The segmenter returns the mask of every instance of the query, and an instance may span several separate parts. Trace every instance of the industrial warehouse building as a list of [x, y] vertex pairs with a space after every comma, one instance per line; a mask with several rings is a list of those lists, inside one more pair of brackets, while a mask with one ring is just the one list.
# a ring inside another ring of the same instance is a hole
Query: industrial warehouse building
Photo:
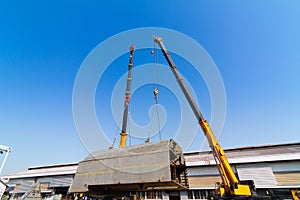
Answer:
[[[300, 188], [300, 143], [288, 143], [290, 144], [268, 145], [225, 149], [226, 155], [234, 171], [238, 176], [240, 180], [253, 180], [257, 189], [257, 193], [262, 194], [290, 194], [290, 189]], [[56, 195], [63, 199], [70, 199], [74, 197], [69, 191], [71, 185], [79, 163], [67, 164], [37, 167], [32, 167], [25, 171], [5, 176], [1, 178], [9, 186], [8, 191], [15, 200], [25, 194], [35, 183], [40, 182], [42, 196], [49, 199]], [[184, 153], [188, 172], [189, 190], [148, 190], [136, 193], [137, 197], [147, 199], [168, 199], [172, 200], [179, 199], [205, 199], [214, 192], [215, 182], [221, 181], [211, 152], [207, 151], [201, 152], [192, 152]]]
[[[238, 176], [240, 180], [253, 180], [258, 194], [266, 194], [270, 193], [281, 194], [289, 194], [291, 189], [300, 188], [300, 143], [292, 143], [288, 144], [245, 147], [240, 148], [228, 149], [225, 150], [226, 155], [234, 171]], [[208, 152], [202, 152], [198, 153], [186, 153], [185, 157], [188, 168], [190, 190], [188, 192], [188, 199], [197, 199], [206, 198], [210, 192], [214, 191], [214, 183], [221, 180], [212, 155]]]

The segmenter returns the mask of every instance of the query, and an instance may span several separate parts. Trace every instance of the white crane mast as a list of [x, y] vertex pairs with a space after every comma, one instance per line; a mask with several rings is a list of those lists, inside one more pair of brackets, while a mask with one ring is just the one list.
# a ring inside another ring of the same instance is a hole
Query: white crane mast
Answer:
[[0, 154], [6, 153], [5, 154], [5, 156], [2, 162], [0, 169], [0, 175], [6, 162], [9, 154], [11, 150], [11, 147], [3, 146], [5, 145], [0, 145]]

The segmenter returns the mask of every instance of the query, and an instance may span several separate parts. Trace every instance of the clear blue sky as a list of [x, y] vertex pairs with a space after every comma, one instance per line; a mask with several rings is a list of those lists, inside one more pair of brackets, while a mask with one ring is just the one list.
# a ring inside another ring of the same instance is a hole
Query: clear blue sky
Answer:
[[[177, 1], [92, 1], [0, 1], [0, 123], [1, 145], [11, 146], [13, 150], [5, 167], [3, 174], [24, 170], [30, 166], [76, 162], [81, 161], [88, 153], [79, 138], [74, 124], [72, 110], [72, 91], [77, 72], [85, 58], [99, 43], [120, 32], [139, 27], [159, 27], [172, 29], [184, 33], [202, 45], [217, 65], [222, 77], [226, 91], [227, 101], [227, 112], [223, 131], [220, 137], [220, 143], [225, 148], [253, 145], [300, 142], [300, 25], [300, 1], [270, 1], [204, 1], [192, 0], [187, 2]], [[147, 123], [148, 109], [153, 100], [138, 102], [143, 97], [148, 96], [152, 98], [152, 91], [146, 94], [147, 86], [137, 91], [131, 107], [131, 114], [137, 123]], [[168, 129], [163, 130], [163, 139], [168, 139], [168, 131], [172, 132], [172, 127], [176, 129], [177, 125], [171, 123], [179, 118], [171, 112], [176, 109], [176, 101], [172, 103], [160, 96], [160, 103], [165, 106], [168, 113]], [[202, 96], [201, 107], [205, 116], [210, 117], [210, 108], [209, 95], [204, 87], [199, 87], [199, 91], [195, 91], [199, 100]], [[126, 67], [120, 71], [112, 67], [107, 73], [101, 89], [109, 91], [111, 84], [109, 75], [122, 76], [126, 71]], [[197, 145], [202, 143], [204, 137], [200, 136], [189, 150], [198, 150]], [[97, 110], [101, 110], [101, 100], [96, 101]], [[111, 128], [113, 137], [116, 131], [116, 125]], [[195, 90], [197, 82], [190, 80]], [[191, 71], [183, 72], [187, 77]], [[107, 124], [114, 124], [110, 118]], [[165, 93], [170, 93], [166, 88]]]

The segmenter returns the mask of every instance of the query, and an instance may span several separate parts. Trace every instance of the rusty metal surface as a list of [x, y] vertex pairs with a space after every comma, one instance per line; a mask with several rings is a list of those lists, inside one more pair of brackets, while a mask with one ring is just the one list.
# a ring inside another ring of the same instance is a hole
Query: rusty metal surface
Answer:
[[132, 146], [121, 149], [113, 149], [98, 151], [91, 154], [79, 164], [70, 192], [87, 192], [91, 190], [97, 191], [101, 190], [105, 191], [110, 190], [147, 190], [147, 188], [156, 187], [162, 187], [166, 186], [171, 188], [184, 188], [188, 186], [186, 174], [184, 174], [185, 167], [185, 163], [182, 151], [178, 144], [172, 140], [163, 141]]

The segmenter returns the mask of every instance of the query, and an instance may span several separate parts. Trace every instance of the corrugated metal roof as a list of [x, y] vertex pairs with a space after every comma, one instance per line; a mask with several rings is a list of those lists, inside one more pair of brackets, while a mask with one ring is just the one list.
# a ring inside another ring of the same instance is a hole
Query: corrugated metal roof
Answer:
[[189, 180], [190, 188], [197, 188], [201, 187], [202, 188], [206, 188], [210, 187], [214, 188], [216, 182], [220, 182], [221, 180], [220, 176], [218, 175], [214, 175], [216, 176], [203, 176], [189, 177]]
[[[73, 175], [63, 175], [65, 176], [60, 176], [44, 177], [38, 178], [35, 182], [34, 178], [27, 178], [23, 179], [21, 178], [17, 179], [13, 179], [9, 180], [8, 185], [11, 187], [15, 187], [17, 188], [13, 191], [16, 193], [24, 193], [28, 191], [33, 185], [35, 183], [41, 183], [41, 186], [45, 186], [45, 188], [40, 187], [43, 191], [44, 192], [49, 190], [49, 188], [60, 187], [70, 187], [71, 184], [73, 179]], [[20, 187], [16, 187], [17, 184]]]
[[19, 178], [36, 177], [45, 176], [51, 176], [62, 175], [75, 174], [76, 171], [78, 166], [77, 164], [72, 164], [68, 165], [61, 165], [47, 166], [43, 167], [29, 168], [28, 170], [19, 172], [14, 174], [9, 174], [11, 175], [4, 176], [4, 178], [14, 179]]
[[300, 172], [291, 172], [287, 173], [275, 173], [275, 176], [279, 186], [280, 184], [281, 186], [286, 185], [290, 186], [293, 185], [298, 185], [299, 188], [300, 186]]
[[73, 175], [69, 175], [67, 176], [60, 176], [52, 177], [52, 179], [51, 179], [49, 187], [70, 187], [73, 180]]
[[270, 166], [266, 164], [249, 164], [247, 165], [238, 165], [237, 168], [238, 175], [240, 180], [253, 180], [256, 188], [270, 188], [275, 187], [277, 186], [277, 182], [274, 175], [272, 170]]
[[[284, 145], [268, 146], [264, 148], [258, 147], [253, 147], [241, 148], [237, 149], [225, 150], [225, 153], [228, 159], [231, 164], [244, 163], [270, 162], [279, 161], [300, 160], [300, 143], [296, 143], [291, 145]], [[214, 166], [215, 162], [211, 153], [206, 151], [207, 152], [193, 153], [185, 154], [186, 164], [188, 166], [204, 166], [212, 164]]]
[[34, 183], [34, 180], [32, 179], [26, 179], [24, 180], [23, 180], [20, 186], [17, 191], [14, 192], [18, 193], [25, 193], [31, 188]]
[[46, 176], [48, 177], [39, 177], [37, 180], [37, 182], [44, 183], [50, 183], [50, 182], [52, 178], [51, 176]]
[[[246, 146], [230, 148], [226, 148], [223, 150], [228, 151], [238, 151], [250, 149], [258, 149], [275, 148], [288, 148], [296, 146], [300, 146], [300, 142], [293, 142], [291, 143], [272, 144], [258, 145], [252, 146]], [[185, 156], [199, 154], [199, 151], [193, 151], [187, 152], [189, 151], [185, 152], [184, 151]], [[207, 154], [211, 151], [209, 150], [200, 151], [203, 152], [201, 153]]]
[[[226, 153], [229, 163], [233, 164], [244, 163], [253, 163], [264, 162], [285, 161], [296, 160], [300, 160], [300, 152], [296, 153], [283, 154], [271, 155], [252, 155], [250, 156], [246, 155], [234, 158], [235, 157], [230, 157], [230, 154]], [[196, 156], [193, 156], [193, 158], [186, 157], [186, 165], [189, 166], [205, 166], [211, 164], [211, 165], [215, 165], [216, 164], [214, 159], [210, 160], [209, 159], [209, 164], [206, 159], [205, 161], [206, 158], [204, 158], [200, 155]]]
[[187, 168], [188, 174], [188, 176], [197, 176], [201, 175], [199, 176], [208, 175], [219, 175], [219, 174], [218, 170], [216, 166], [205, 166], [203, 167], [197, 167]]
[[[270, 163], [271, 169], [272, 167], [273, 172], [291, 172], [300, 171], [300, 161], [294, 161], [292, 162], [282, 162]], [[300, 182], [300, 177], [299, 180]]]

